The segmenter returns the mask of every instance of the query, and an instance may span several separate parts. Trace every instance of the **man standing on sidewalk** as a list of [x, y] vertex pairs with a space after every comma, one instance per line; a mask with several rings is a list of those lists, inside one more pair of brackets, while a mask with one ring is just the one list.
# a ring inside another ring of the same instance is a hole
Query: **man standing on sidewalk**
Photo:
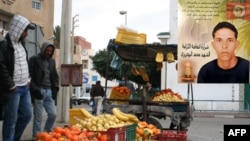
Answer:
[[57, 94], [59, 89], [59, 77], [56, 68], [55, 60], [52, 57], [54, 53], [55, 47], [52, 43], [46, 41], [42, 44], [41, 51], [38, 55], [34, 56], [31, 57], [29, 61], [29, 68], [31, 80], [30, 87], [31, 97], [32, 95], [33, 109], [34, 116], [33, 123], [33, 135], [32, 133], [33, 138], [35, 137], [38, 132], [42, 132], [42, 127], [43, 107], [47, 113], [47, 119], [44, 128], [43, 132], [44, 131], [50, 132], [52, 129], [55, 122], [57, 116], [55, 102], [57, 98]]
[[9, 31], [5, 37], [0, 40], [0, 98], [0, 102], [3, 107], [3, 116], [2, 137], [2, 141], [19, 141], [25, 129], [32, 117], [32, 107], [29, 88], [29, 83], [28, 58], [27, 51], [24, 45], [24, 40], [28, 35], [28, 29], [36, 29], [31, 24], [25, 17], [18, 15], [14, 15], [14, 16], [10, 23], [10, 27]]
[[91, 91], [91, 96], [94, 100], [95, 106], [95, 114], [98, 115], [101, 113], [102, 105], [103, 98], [105, 94], [103, 86], [101, 86], [101, 82], [99, 81], [97, 81], [95, 87], [94, 85]]

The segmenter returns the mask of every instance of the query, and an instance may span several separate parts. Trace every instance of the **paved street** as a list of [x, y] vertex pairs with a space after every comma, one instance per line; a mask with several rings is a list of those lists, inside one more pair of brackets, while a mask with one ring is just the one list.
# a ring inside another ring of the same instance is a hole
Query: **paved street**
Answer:
[[[187, 137], [188, 141], [223, 141], [223, 125], [228, 124], [250, 124], [250, 116], [246, 114], [243, 116], [236, 116], [230, 113], [231, 114], [225, 114], [215, 113], [217, 114], [212, 113], [208, 114], [209, 113], [198, 113], [194, 114], [196, 115], [187, 132], [188, 136]], [[30, 122], [23, 135], [22, 139], [25, 140], [30, 140], [31, 138], [32, 122]], [[168, 120], [160, 120], [161, 124], [166, 128], [169, 126], [170, 120], [171, 119], [166, 119]], [[81, 106], [89, 110], [91, 110], [91, 109], [88, 105], [84, 104], [85, 105], [82, 104]], [[68, 123], [56, 123], [56, 126], [62, 126]], [[2, 122], [0, 122], [0, 126], [2, 127]], [[2, 138], [1, 134], [0, 134], [0, 141]], [[3, 130], [1, 129], [0, 129], [0, 133]], [[45, 120], [45, 115], [44, 118]]]
[[250, 118], [226, 118], [220, 117], [222, 118], [194, 118], [194, 120], [190, 127], [189, 126], [188, 135], [188, 141], [223, 141], [223, 126], [226, 124], [249, 124], [250, 122]]

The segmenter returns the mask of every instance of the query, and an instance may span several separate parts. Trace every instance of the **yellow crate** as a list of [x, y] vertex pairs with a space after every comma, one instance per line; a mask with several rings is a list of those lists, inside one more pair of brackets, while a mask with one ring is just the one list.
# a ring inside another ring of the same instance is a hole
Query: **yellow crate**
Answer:
[[85, 117], [81, 111], [80, 112], [80, 108], [72, 108], [74, 109], [69, 109], [69, 124], [71, 125], [73, 125], [80, 122], [79, 121], [78, 122], [76, 118], [80, 119], [84, 119]]
[[146, 34], [142, 33], [139, 33], [128, 31], [125, 29], [118, 28], [118, 32], [116, 37], [115, 42], [119, 44], [119, 43], [124, 44], [139, 44], [141, 45], [146, 44]]

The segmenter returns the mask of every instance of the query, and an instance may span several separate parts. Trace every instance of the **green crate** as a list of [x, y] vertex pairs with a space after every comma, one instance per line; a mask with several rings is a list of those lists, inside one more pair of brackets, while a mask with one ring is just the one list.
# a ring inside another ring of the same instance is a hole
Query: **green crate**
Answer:
[[126, 127], [126, 141], [135, 141], [136, 137], [136, 133], [137, 123], [132, 123], [134, 124], [128, 125]]

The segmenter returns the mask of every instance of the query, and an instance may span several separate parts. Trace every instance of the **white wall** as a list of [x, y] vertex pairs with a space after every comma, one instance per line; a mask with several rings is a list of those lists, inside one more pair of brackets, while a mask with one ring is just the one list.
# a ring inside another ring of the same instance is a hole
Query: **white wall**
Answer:
[[[93, 76], [97, 76], [97, 80], [100, 80], [101, 82], [101, 84], [104, 88], [106, 81], [106, 79], [105, 78], [100, 76], [99, 73], [98, 73], [95, 71], [91, 70], [91, 69], [93, 66], [92, 60], [88, 58], [90, 57], [88, 56], [94, 56], [96, 54], [95, 50], [91, 49], [88, 49], [88, 55], [86, 56], [81, 56], [82, 61], [83, 60], [87, 60], [89, 61], [88, 64], [88, 69], [83, 69], [83, 73], [87, 73], [88, 75], [88, 80], [87, 84], [91, 85], [96, 83], [96, 81], [93, 81], [92, 78]], [[118, 85], [118, 82], [115, 80], [112, 81], [108, 80], [107, 83], [107, 89], [106, 93], [108, 97], [110, 93], [111, 92], [111, 88]]]

